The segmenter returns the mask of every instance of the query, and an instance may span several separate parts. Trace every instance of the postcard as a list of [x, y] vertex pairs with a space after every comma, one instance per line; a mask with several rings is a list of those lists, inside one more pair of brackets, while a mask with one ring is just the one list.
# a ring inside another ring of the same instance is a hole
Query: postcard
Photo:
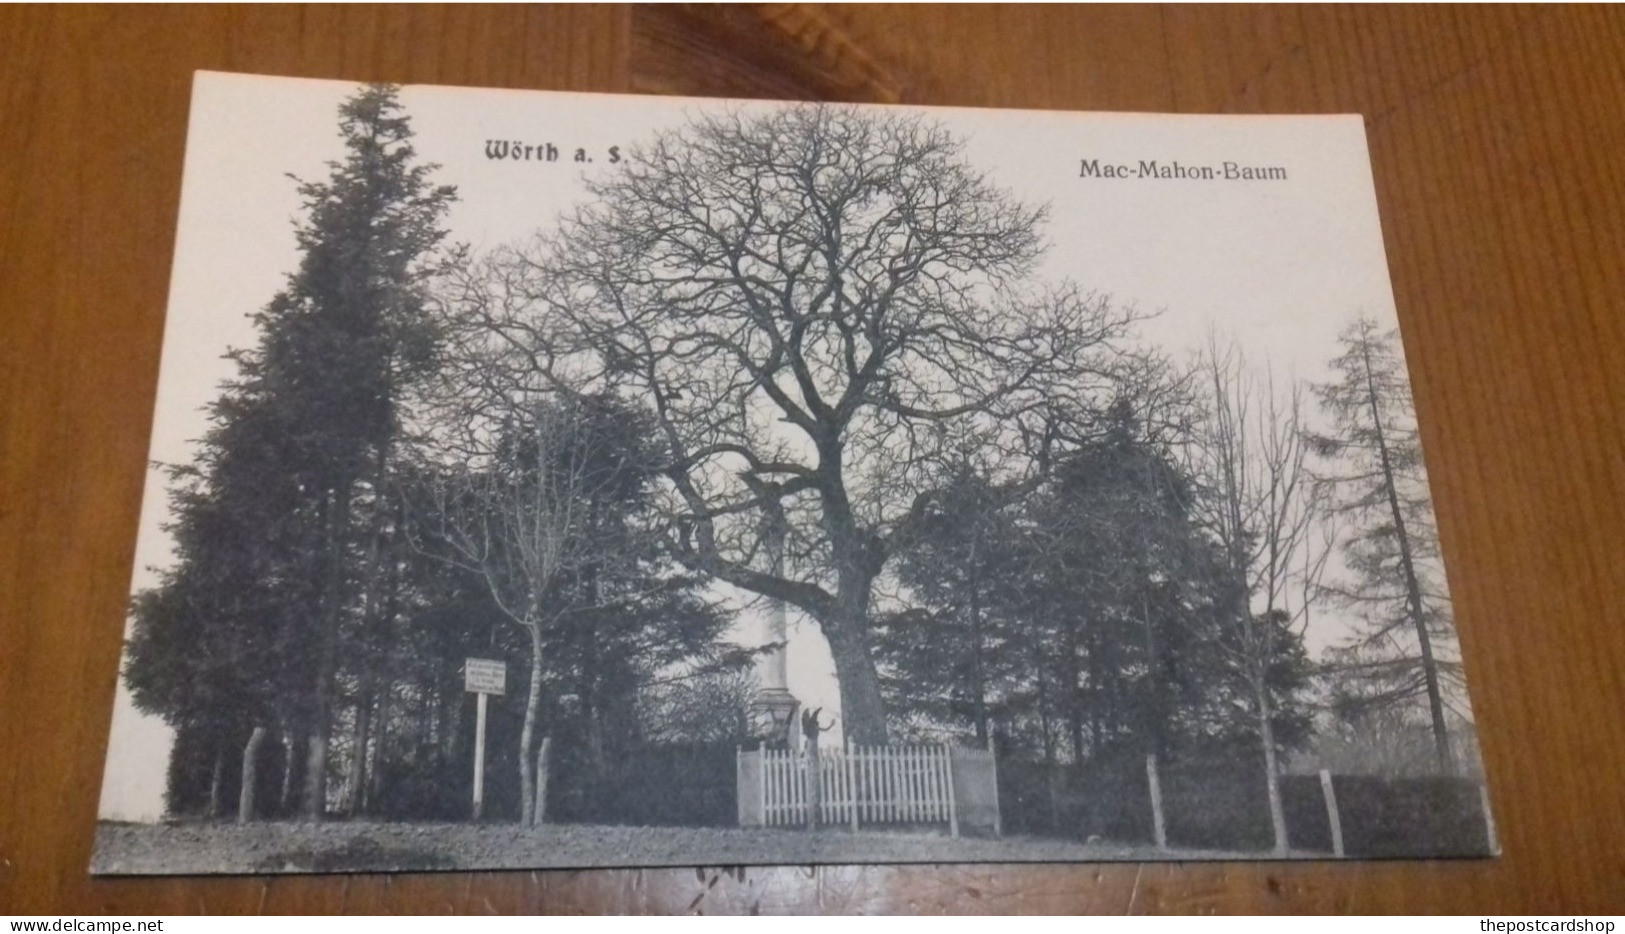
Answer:
[[151, 456], [91, 871], [104, 875], [764, 864], [1455, 857], [1497, 853], [1387, 266], [1361, 117], [1110, 114], [719, 100], [405, 86], [198, 73], [194, 90]]

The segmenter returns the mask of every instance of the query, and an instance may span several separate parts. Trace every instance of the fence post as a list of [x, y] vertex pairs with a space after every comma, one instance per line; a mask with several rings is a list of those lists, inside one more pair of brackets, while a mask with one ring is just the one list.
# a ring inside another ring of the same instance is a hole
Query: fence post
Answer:
[[[253, 819], [255, 808], [257, 765], [258, 752], [267, 733], [266, 728], [261, 725], [255, 725], [243, 752], [242, 772], [237, 819], [238, 824], [247, 823]], [[357, 783], [354, 800], [360, 801], [362, 783]]]
[[758, 785], [762, 803], [763, 826], [769, 826], [771, 822], [771, 812], [769, 808], [768, 787], [768, 776], [769, 764], [765, 743], [759, 741], [757, 751], [761, 764], [758, 774]]
[[815, 741], [808, 744], [803, 764], [804, 768], [806, 812], [806, 826], [808, 830], [816, 829], [820, 815], [818, 814], [822, 801], [822, 770], [818, 746]]
[[1496, 829], [1487, 791], [1487, 786], [1482, 780], [1479, 784], [1479, 793], [1481, 808], [1485, 823], [1486, 837], [1490, 855], [1500, 855], [1501, 850], [1498, 842]]
[[1334, 855], [1338, 857], [1345, 857], [1345, 851], [1339, 812], [1334, 786], [1330, 772], [1325, 769], [1320, 769], [1319, 776], [1328, 817]]
[[1155, 844], [1159, 850], [1167, 850], [1167, 837], [1157, 760], [1155, 754], [1147, 754], [1146, 759], [1149, 793], [1152, 809]]
[[957, 839], [959, 835], [959, 824], [957, 812], [957, 798], [953, 772], [953, 748], [944, 744], [942, 755], [942, 762], [946, 779], [947, 798], [951, 837]]
[[765, 827], [767, 823], [766, 771], [768, 765], [761, 750], [747, 751], [741, 747], [736, 747], [736, 779], [738, 803], [738, 821], [740, 827]]

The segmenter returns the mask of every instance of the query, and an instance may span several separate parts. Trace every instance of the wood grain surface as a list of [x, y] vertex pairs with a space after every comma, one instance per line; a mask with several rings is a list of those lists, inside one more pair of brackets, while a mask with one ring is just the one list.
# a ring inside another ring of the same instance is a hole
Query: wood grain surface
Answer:
[[[366, 7], [8, 8], [0, 10], [0, 665], [0, 912], [1121, 912], [1126, 911], [1625, 912], [1625, 138], [1625, 13], [1618, 8], [790, 7], [729, 8]], [[372, 81], [1042, 108], [1254, 113], [1357, 112], [1366, 116], [1387, 245], [1504, 856], [1497, 860], [1429, 863], [767, 868], [246, 879], [92, 880], [86, 874], [135, 538], [177, 206], [191, 72], [200, 68]]]

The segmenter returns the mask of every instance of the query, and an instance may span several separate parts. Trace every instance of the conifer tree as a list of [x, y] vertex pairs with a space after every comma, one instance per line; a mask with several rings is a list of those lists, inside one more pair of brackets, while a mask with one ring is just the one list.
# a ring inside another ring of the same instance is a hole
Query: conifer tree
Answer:
[[1445, 715], [1448, 691], [1460, 678], [1450, 604], [1447, 596], [1410, 389], [1395, 330], [1382, 331], [1371, 318], [1361, 315], [1341, 335], [1343, 353], [1331, 362], [1337, 378], [1315, 388], [1323, 408], [1332, 421], [1332, 432], [1312, 438], [1324, 465], [1318, 479], [1329, 494], [1329, 511], [1349, 524], [1341, 546], [1347, 576], [1325, 587], [1331, 596], [1357, 614], [1364, 627], [1337, 652], [1345, 710], [1402, 708], [1421, 700], [1426, 706], [1440, 770], [1449, 771], [1452, 761]]
[[[322, 181], [299, 183], [305, 210], [295, 229], [301, 260], [284, 287], [256, 316], [258, 346], [234, 354], [240, 374], [212, 408], [213, 427], [195, 463], [176, 475], [178, 563], [159, 590], [185, 589], [137, 597], [135, 642], [128, 674], [148, 708], [175, 718], [189, 715], [181, 707], [209, 709], [204, 699], [184, 701], [179, 679], [219, 685], [245, 719], [243, 728], [267, 727], [271, 712], [244, 699], [261, 695], [278, 699], [280, 719], [298, 722], [307, 741], [303, 766], [305, 815], [320, 820], [326, 809], [329, 738], [342, 629], [377, 605], [378, 561], [367, 561], [389, 518], [384, 496], [406, 385], [432, 365], [435, 341], [421, 289], [444, 233], [440, 223], [456, 191], [429, 182], [435, 166], [417, 163], [410, 124], [392, 86], [363, 87], [338, 109], [345, 153]], [[208, 535], [210, 522], [231, 534]], [[243, 775], [252, 779], [253, 763], [245, 761]]]
[[[429, 258], [445, 234], [440, 222], [456, 192], [428, 181], [435, 166], [416, 164], [410, 125], [391, 86], [371, 86], [360, 91], [340, 107], [340, 130], [347, 152], [325, 181], [301, 183], [306, 214], [296, 233], [302, 256], [298, 270], [258, 319], [263, 336], [261, 351], [246, 370], [269, 399], [295, 453], [288, 467], [307, 495], [306, 514], [319, 524], [318, 565], [308, 644], [312, 653], [305, 797], [305, 816], [319, 820], [325, 807], [328, 745], [339, 634], [360, 568], [355, 555], [362, 536], [376, 534], [392, 445], [400, 425], [401, 384], [431, 363], [432, 334], [424, 309], [423, 285]], [[370, 494], [370, 515], [359, 515], [357, 496]]]

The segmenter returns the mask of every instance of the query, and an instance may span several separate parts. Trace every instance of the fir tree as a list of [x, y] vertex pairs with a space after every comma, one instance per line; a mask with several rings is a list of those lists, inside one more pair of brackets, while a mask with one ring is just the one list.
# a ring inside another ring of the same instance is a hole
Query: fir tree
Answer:
[[[135, 639], [128, 675], [148, 709], [184, 720], [230, 696], [247, 729], [297, 722], [306, 737], [304, 807], [307, 818], [320, 819], [326, 810], [329, 742], [342, 629], [378, 605], [379, 561], [367, 561], [387, 527], [386, 488], [406, 384], [433, 365], [434, 332], [424, 312], [423, 283], [444, 232], [439, 224], [456, 191], [428, 181], [435, 166], [417, 164], [410, 125], [391, 86], [363, 87], [339, 108], [345, 155], [322, 181], [299, 184], [305, 211], [295, 230], [301, 260], [284, 287], [256, 317], [259, 345], [234, 354], [240, 373], [211, 410], [213, 426], [195, 463], [175, 473], [177, 564], [156, 593], [137, 597]], [[216, 686], [211, 697], [191, 698], [179, 681]], [[243, 774], [251, 782], [255, 763], [245, 760]]]

